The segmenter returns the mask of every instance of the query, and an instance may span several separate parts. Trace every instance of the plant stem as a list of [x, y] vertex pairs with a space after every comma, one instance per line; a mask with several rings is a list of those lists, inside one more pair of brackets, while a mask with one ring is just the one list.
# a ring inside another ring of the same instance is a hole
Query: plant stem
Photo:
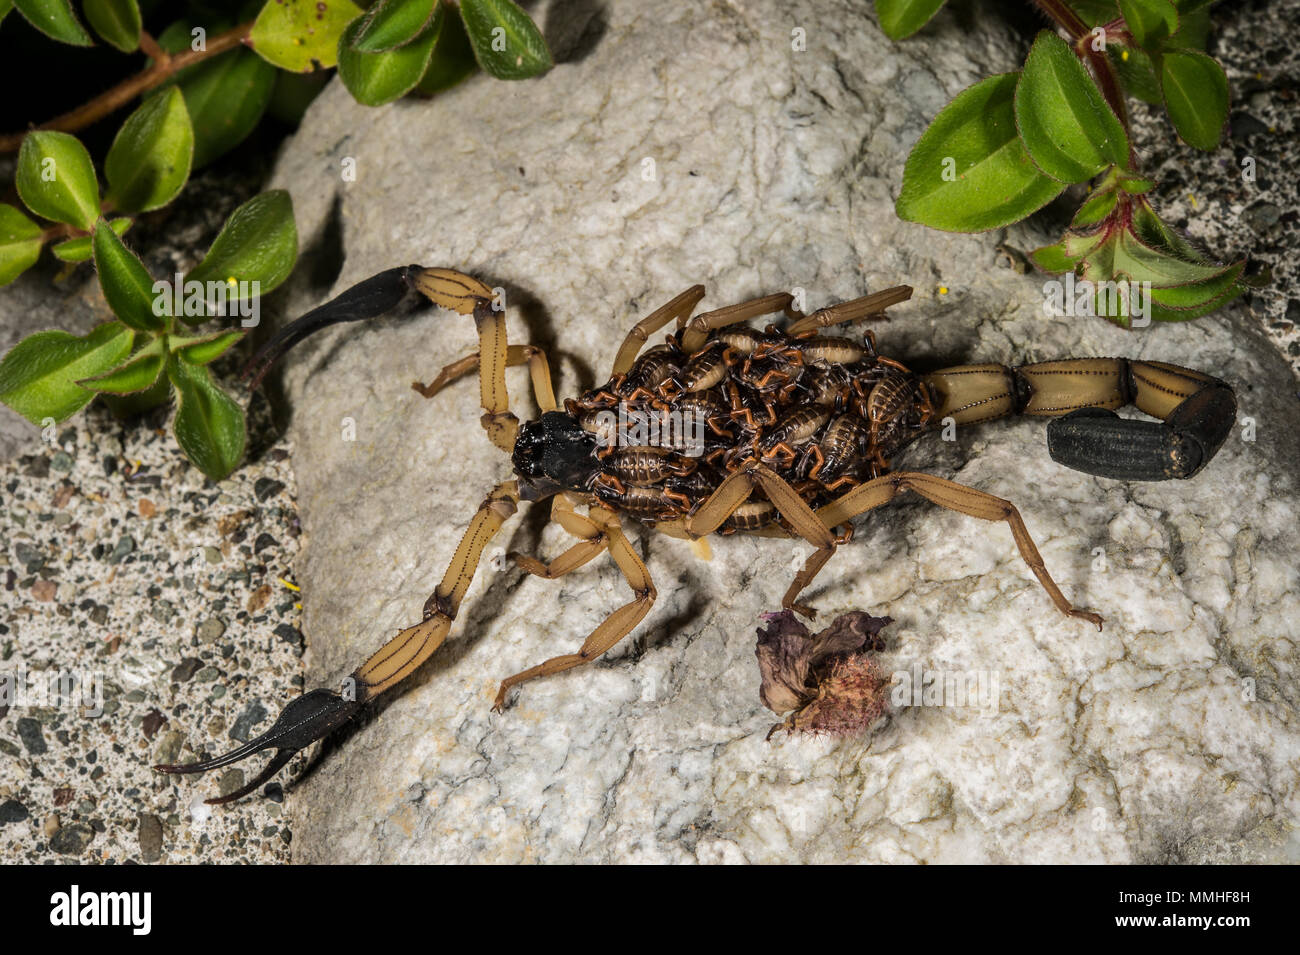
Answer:
[[[75, 132], [90, 125], [124, 106], [136, 97], [160, 85], [180, 70], [238, 46], [247, 38], [252, 26], [251, 20], [211, 38], [204, 49], [198, 50], [191, 49], [175, 55], [169, 54], [162, 50], [152, 36], [141, 33], [141, 50], [154, 60], [149, 67], [80, 106], [40, 125], [36, 129]], [[21, 131], [0, 136], [0, 154], [17, 152], [28, 131]]]

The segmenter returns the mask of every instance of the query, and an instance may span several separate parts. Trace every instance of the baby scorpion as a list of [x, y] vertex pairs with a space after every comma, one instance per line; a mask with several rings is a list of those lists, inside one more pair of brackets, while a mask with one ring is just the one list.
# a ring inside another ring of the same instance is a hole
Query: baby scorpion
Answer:
[[[255, 387], [268, 368], [295, 343], [327, 325], [379, 317], [416, 290], [436, 304], [474, 318], [479, 350], [446, 367], [430, 385], [413, 385], [427, 398], [477, 368], [485, 431], [492, 442], [512, 457], [515, 476], [496, 485], [479, 506], [420, 622], [401, 631], [346, 678], [341, 693], [319, 687], [290, 702], [268, 732], [225, 755], [191, 764], [155, 767], [168, 773], [193, 773], [221, 767], [270, 748], [277, 752], [256, 780], [214, 803], [238, 799], [271, 778], [294, 754], [349, 721], [365, 704], [410, 676], [445, 640], [486, 547], [522, 502], [551, 501], [551, 518], [578, 541], [551, 562], [511, 553], [525, 572], [548, 579], [562, 577], [608, 551], [634, 595], [599, 624], [577, 652], [554, 657], [501, 681], [493, 709], [500, 711], [512, 686], [589, 662], [614, 646], [643, 620], [657, 596], [645, 564], [624, 534], [623, 516], [675, 537], [697, 541], [715, 532], [801, 538], [814, 547], [783, 597], [782, 608], [814, 616], [798, 597], [851, 533], [851, 520], [911, 490], [938, 505], [986, 521], [1006, 523], [1025, 562], [1061, 613], [1102, 626], [1099, 614], [1075, 608], [1053, 581], [1014, 504], [990, 494], [923, 472], [890, 470], [898, 451], [943, 423], [972, 424], [1014, 414], [1048, 417], [1048, 450], [1058, 464], [1122, 481], [1190, 478], [1216, 454], [1236, 419], [1232, 388], [1214, 377], [1164, 362], [1085, 357], [1023, 365], [971, 364], [920, 374], [878, 353], [870, 331], [860, 340], [826, 335], [825, 330], [884, 317], [884, 310], [911, 297], [903, 285], [803, 315], [784, 292], [693, 316], [705, 288], [695, 285], [632, 326], [617, 353], [608, 382], [559, 405], [541, 348], [507, 343], [505, 318], [485, 283], [453, 270], [412, 265], [374, 275], [281, 329], [255, 356], [247, 372]], [[615, 408], [644, 415], [702, 414], [697, 447], [619, 446], [600, 420]], [[522, 424], [509, 408], [504, 370], [527, 364], [540, 417]], [[781, 311], [790, 323], [760, 331], [740, 324]], [[1121, 419], [1113, 410], [1130, 403], [1159, 421]], [[676, 322], [665, 343], [640, 354], [651, 335]]]

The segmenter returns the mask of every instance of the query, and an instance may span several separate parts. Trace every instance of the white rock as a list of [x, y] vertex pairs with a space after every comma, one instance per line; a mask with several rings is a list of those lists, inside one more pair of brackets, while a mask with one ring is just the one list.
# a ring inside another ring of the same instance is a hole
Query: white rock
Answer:
[[[1118, 354], [1192, 364], [1233, 381], [1259, 439], [1231, 438], [1211, 467], [1190, 483], [1128, 485], [1061, 469], [1048, 459], [1042, 422], [1020, 421], [964, 431], [954, 446], [930, 437], [904, 461], [1014, 500], [1065, 593], [1107, 617], [1104, 633], [1059, 615], [1017, 555], [1009, 531], [919, 503], [900, 503], [866, 519], [809, 596], [827, 615], [860, 608], [894, 617], [885, 666], [997, 675], [997, 709], [909, 706], [868, 739], [763, 739], [774, 717], [760, 706], [753, 639], [759, 613], [779, 606], [799, 543], [720, 538], [705, 564], [684, 543], [636, 534], [661, 594], [639, 631], [596, 664], [525, 685], [503, 716], [488, 713], [497, 680], [577, 644], [628, 592], [604, 560], [555, 584], [489, 571], [471, 589], [447, 646], [297, 791], [294, 853], [299, 861], [1124, 862], [1287, 858], [1300, 800], [1295, 676], [1300, 635], [1295, 478], [1299, 461], [1291, 372], [1243, 310], [1127, 334], [1098, 319], [1045, 318], [1039, 280], [994, 268], [994, 236], [950, 236], [898, 221], [892, 212], [908, 147], [949, 97], [984, 74], [1016, 67], [1024, 47], [990, 16], [958, 26], [946, 13], [921, 37], [896, 45], [883, 38], [863, 4], [761, 0], [726, 6], [619, 0], [590, 51], [538, 81], [508, 85], [477, 78], [435, 100], [367, 110], [335, 83], [315, 105], [280, 161], [275, 183], [292, 190], [301, 230], [327, 262], [330, 210], [341, 209], [342, 272], [332, 286], [296, 291], [297, 312], [381, 269], [410, 262], [457, 266], [507, 290], [511, 339], [546, 345], [563, 395], [601, 381], [630, 323], [696, 281], [708, 284], [710, 307], [798, 285], [814, 307], [906, 280], [918, 293], [879, 334], [883, 350], [918, 365]], [[468, 380], [425, 402], [408, 385], [475, 348], [470, 322], [428, 311], [331, 333], [297, 357], [287, 372], [306, 546], [299, 568], [313, 684], [332, 684], [419, 614], [479, 500], [510, 466], [478, 430], [477, 386]], [[509, 524], [498, 545], [538, 553], [537, 519]], [[553, 38], [584, 35], [560, 5], [543, 17]], [[509, 376], [518, 408], [532, 410], [524, 372]], [[807, 52], [790, 50], [794, 26], [808, 30]], [[1026, 248], [1047, 236], [1015, 229], [1010, 237]], [[340, 181], [342, 158], [356, 158], [357, 181]], [[355, 421], [356, 442], [341, 441], [343, 419]], [[545, 554], [564, 545], [548, 531]]]

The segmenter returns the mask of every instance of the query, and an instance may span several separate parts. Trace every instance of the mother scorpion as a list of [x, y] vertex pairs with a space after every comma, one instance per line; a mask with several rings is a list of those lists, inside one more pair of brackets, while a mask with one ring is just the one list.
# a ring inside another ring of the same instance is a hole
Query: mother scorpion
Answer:
[[[484, 428], [493, 444], [511, 455], [516, 477], [497, 484], [477, 509], [419, 623], [402, 630], [345, 679], [340, 692], [318, 687], [289, 702], [268, 732], [224, 755], [192, 764], [155, 766], [165, 773], [206, 772], [274, 747], [276, 754], [253, 782], [209, 804], [238, 800], [268, 780], [299, 751], [344, 725], [368, 702], [414, 673], [444, 642], [487, 546], [521, 502], [551, 501], [551, 519], [578, 541], [549, 563], [511, 552], [510, 558], [527, 573], [556, 580], [608, 552], [631, 588], [633, 599], [606, 616], [575, 653], [559, 655], [502, 680], [493, 709], [500, 712], [512, 686], [591, 662], [632, 632], [657, 599], [649, 572], [624, 533], [621, 515], [675, 537], [698, 541], [713, 533], [802, 538], [814, 548], [783, 597], [782, 608], [814, 616], [797, 598], [852, 532], [851, 520], [909, 491], [964, 515], [1008, 525], [1021, 555], [1060, 612], [1102, 626], [1099, 614], [1074, 608], [1053, 581], [1015, 505], [991, 494], [922, 472], [890, 470], [898, 451], [941, 424], [968, 425], [1014, 414], [1050, 417], [1047, 446], [1053, 461], [1091, 474], [1124, 480], [1190, 478], [1219, 450], [1236, 418], [1233, 389], [1214, 377], [1168, 363], [1114, 358], [1069, 359], [1022, 365], [971, 364], [920, 374], [877, 352], [871, 331], [860, 340], [823, 334], [829, 328], [885, 318], [884, 310], [911, 297], [912, 288], [901, 285], [804, 315], [785, 292], [693, 315], [706, 290], [697, 284], [635, 324], [622, 341], [607, 383], [558, 405], [544, 351], [533, 345], [508, 344], [504, 312], [485, 283], [454, 270], [413, 265], [380, 272], [285, 326], [261, 348], [245, 372], [255, 388], [271, 365], [300, 340], [329, 325], [375, 318], [395, 308], [413, 291], [475, 321], [479, 350], [447, 366], [431, 384], [412, 386], [427, 398], [477, 368]], [[651, 444], [622, 445], [610, 427], [614, 408], [643, 421], [695, 420], [704, 439], [688, 451]], [[504, 369], [527, 364], [540, 417], [522, 425], [509, 408]], [[758, 331], [743, 323], [781, 311], [791, 323]], [[1159, 421], [1120, 418], [1113, 410], [1130, 403]], [[650, 337], [674, 321], [665, 343], [642, 352]]]

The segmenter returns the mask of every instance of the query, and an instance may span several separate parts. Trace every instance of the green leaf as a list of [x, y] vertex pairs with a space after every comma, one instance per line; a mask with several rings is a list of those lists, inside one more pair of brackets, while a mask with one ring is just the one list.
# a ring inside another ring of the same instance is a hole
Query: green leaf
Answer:
[[112, 228], [95, 228], [93, 239], [94, 260], [101, 288], [110, 307], [116, 316], [129, 327], [144, 331], [160, 331], [166, 327], [166, 317], [170, 295], [155, 291], [155, 282], [139, 258], [128, 249]]
[[1193, 49], [1205, 52], [1210, 26], [1210, 12], [1207, 5], [1214, 0], [1205, 0], [1201, 3], [1177, 2], [1179, 14], [1179, 27], [1163, 46], [1167, 48]]
[[907, 160], [896, 212], [901, 218], [948, 231], [983, 231], [1021, 220], [1057, 196], [1066, 186], [1042, 173], [1032, 162], [1016, 130], [1013, 101], [1019, 73], [1008, 73], [986, 78], [962, 92], [940, 112], [920, 138]]
[[239, 405], [214, 383], [207, 368], [172, 359], [167, 362], [167, 374], [177, 392], [178, 404], [173, 423], [173, 430], [178, 444], [190, 460], [211, 479], [220, 480], [233, 471], [243, 454], [246, 439], [243, 412]]
[[420, 38], [396, 49], [381, 53], [362, 53], [351, 46], [364, 25], [364, 20], [358, 19], [346, 29], [340, 41], [338, 68], [339, 74], [348, 90], [359, 103], [370, 106], [377, 106], [397, 99], [414, 88], [426, 71], [435, 46], [443, 19], [441, 8], [431, 25]]
[[499, 79], [520, 80], [536, 76], [550, 69], [553, 64], [550, 52], [540, 32], [526, 13], [511, 0], [461, 0], [460, 9], [468, 37], [480, 66], [489, 74]]
[[89, 154], [76, 138], [66, 133], [51, 131], [33, 131], [24, 138], [20, 149], [16, 174], [16, 183], [19, 194], [30, 210], [45, 218], [73, 225], [89, 232], [99, 214], [98, 184]]
[[352, 46], [356, 51], [368, 53], [382, 52], [402, 46], [416, 39], [436, 14], [440, 14], [444, 8], [439, 0], [380, 0], [367, 13], [359, 30], [353, 35]]
[[165, 375], [161, 375], [152, 386], [144, 391], [122, 396], [100, 393], [100, 401], [104, 404], [119, 418], [126, 418], [146, 412], [166, 403], [171, 395], [171, 383]]
[[[297, 256], [297, 235], [289, 193], [284, 190], [273, 190], [256, 196], [235, 209], [203, 260], [187, 277], [187, 282], [259, 283], [252, 289], [251, 295], [264, 295], [279, 285], [291, 272]], [[239, 300], [242, 296], [237, 285], [231, 287], [227, 295], [229, 300]], [[186, 321], [193, 322], [206, 316], [186, 316]]]
[[1066, 249], [1065, 242], [1052, 245], [1041, 247], [1029, 253], [1029, 258], [1042, 271], [1053, 274], [1061, 274], [1074, 271], [1080, 259], [1070, 256]]
[[1161, 220], [1146, 200], [1142, 199], [1134, 203], [1132, 213], [1132, 231], [1143, 243], [1188, 261], [1203, 262], [1203, 257], [1185, 238]]
[[102, 375], [79, 380], [77, 385], [98, 393], [122, 396], [149, 390], [159, 379], [165, 364], [165, 356], [162, 339], [154, 339], [149, 344], [116, 368]]
[[475, 72], [478, 67], [472, 47], [467, 36], [462, 18], [448, 14], [443, 20], [437, 43], [427, 70], [417, 85], [418, 92], [425, 95], [431, 95], [454, 86]]
[[99, 36], [122, 52], [132, 52], [138, 47], [142, 23], [137, 0], [84, 0], [83, 11], [86, 18]]
[[[92, 237], [88, 235], [67, 240], [50, 247], [53, 254], [62, 261], [73, 263], [78, 263], [91, 259], [93, 254]], [[135, 221], [131, 218], [123, 217], [109, 221], [109, 226], [120, 236], [124, 234]]]
[[70, 0], [14, 0], [13, 4], [26, 19], [39, 30], [57, 41], [78, 46], [91, 46], [93, 42], [90, 36], [76, 19]]
[[0, 204], [0, 286], [7, 285], [38, 260], [42, 246], [40, 226], [12, 205]]
[[124, 123], [107, 154], [104, 167], [108, 186], [108, 198], [121, 210], [127, 212], [149, 211], [167, 204], [178, 194], [188, 178], [194, 154], [194, 133], [181, 89], [173, 87], [146, 100]]
[[1115, 249], [1113, 271], [1126, 273], [1133, 281], [1144, 282], [1149, 281], [1156, 287], [1167, 287], [1202, 281], [1221, 275], [1224, 267], [1193, 262], [1166, 252], [1143, 242], [1131, 232], [1123, 231], [1119, 233]]
[[193, 170], [205, 166], [235, 147], [252, 132], [268, 106], [277, 74], [276, 69], [250, 50], [229, 51], [180, 72], [176, 82], [184, 95], [194, 134]]
[[267, 110], [272, 116], [292, 126], [299, 125], [307, 109], [320, 93], [331, 78], [331, 74], [325, 71], [303, 74], [274, 70], [274, 86]]
[[1112, 186], [1095, 190], [1084, 202], [1080, 207], [1071, 223], [1071, 228], [1076, 229], [1094, 225], [1105, 219], [1114, 209], [1118, 200], [1117, 190]]
[[1118, 0], [1118, 5], [1130, 32], [1139, 46], [1148, 49], [1178, 30], [1178, 12], [1171, 0]]
[[206, 365], [218, 358], [245, 336], [245, 332], [241, 330], [228, 330], [206, 335], [187, 337], [170, 337], [168, 345], [169, 349], [178, 355], [181, 360], [193, 365]]
[[1226, 76], [1221, 66], [1212, 58], [1204, 53], [1184, 50], [1167, 52], [1162, 56], [1161, 79], [1165, 104], [1171, 120], [1182, 139], [1196, 148], [1209, 152], [1218, 146], [1228, 113], [1228, 88]]
[[94, 398], [94, 393], [78, 386], [77, 380], [108, 371], [122, 362], [130, 354], [134, 332], [118, 321], [100, 324], [83, 338], [58, 330], [38, 332], [18, 343], [0, 362], [0, 401], [40, 427], [47, 416], [62, 422]]
[[2, 23], [5, 18], [13, 10], [13, 0], [0, 0], [0, 23]]
[[1152, 297], [1155, 302], [1171, 310], [1184, 311], [1196, 310], [1208, 305], [1222, 305], [1225, 294], [1234, 297], [1244, 291], [1236, 284], [1244, 269], [1246, 262], [1240, 261], [1223, 267], [1217, 275], [1195, 282], [1177, 286], [1152, 289]]
[[1145, 52], [1135, 47], [1129, 47], [1113, 42], [1107, 46], [1107, 54], [1115, 68], [1124, 89], [1131, 96], [1149, 104], [1157, 105], [1162, 102], [1159, 82], [1150, 56]]
[[875, 8], [882, 30], [893, 40], [901, 40], [920, 30], [935, 14], [943, 6], [944, 0], [876, 0]]
[[1046, 174], [1065, 183], [1085, 182], [1112, 164], [1126, 167], [1129, 157], [1128, 139], [1118, 119], [1105, 102], [1096, 84], [1065, 41], [1054, 33], [1045, 30], [1040, 32], [1032, 47], [1015, 91], [1014, 104], [1016, 122], [1023, 142], [1035, 164]]
[[333, 67], [336, 63], [339, 41], [345, 27], [364, 12], [350, 0], [268, 0], [257, 17], [247, 42], [255, 52], [273, 65], [295, 72], [309, 72], [316, 69]]

